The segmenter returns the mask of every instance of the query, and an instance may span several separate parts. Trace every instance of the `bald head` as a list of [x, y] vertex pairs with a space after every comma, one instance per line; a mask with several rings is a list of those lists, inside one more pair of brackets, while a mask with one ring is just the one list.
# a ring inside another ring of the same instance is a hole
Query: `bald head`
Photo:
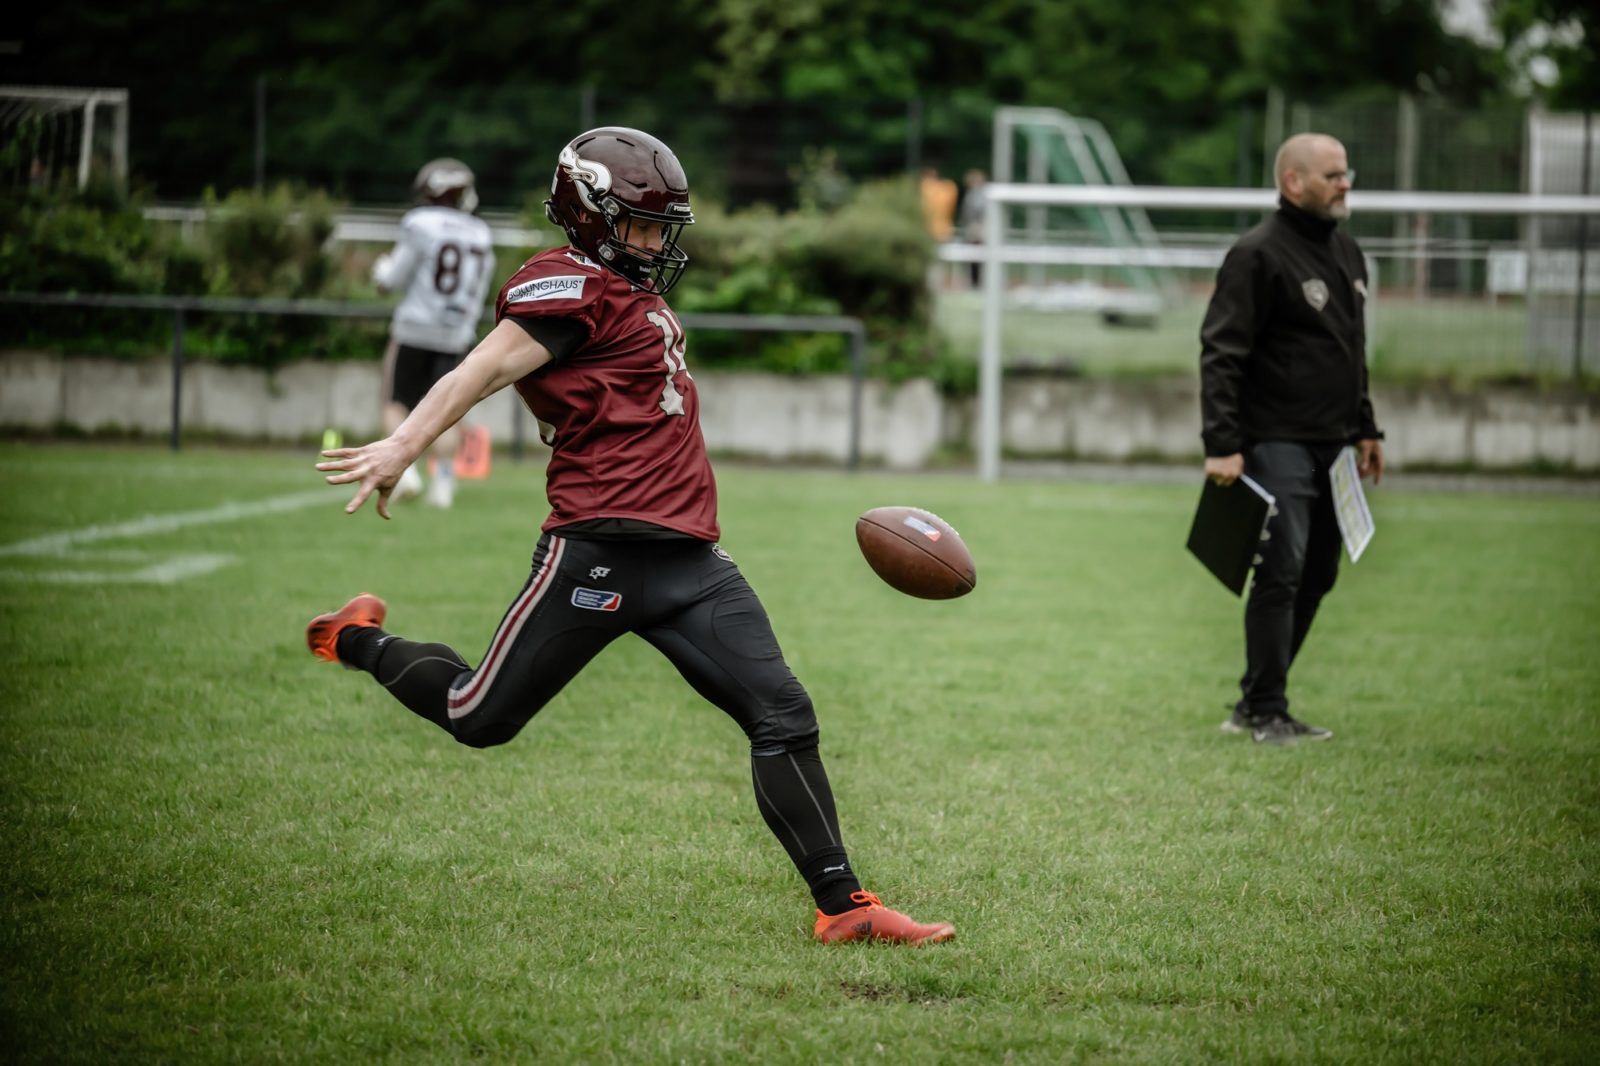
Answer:
[[1275, 157], [1274, 170], [1280, 194], [1292, 204], [1320, 218], [1336, 221], [1348, 217], [1349, 212], [1345, 197], [1350, 187], [1352, 173], [1349, 168], [1344, 146], [1333, 137], [1316, 133], [1301, 133], [1291, 137], [1282, 144]]

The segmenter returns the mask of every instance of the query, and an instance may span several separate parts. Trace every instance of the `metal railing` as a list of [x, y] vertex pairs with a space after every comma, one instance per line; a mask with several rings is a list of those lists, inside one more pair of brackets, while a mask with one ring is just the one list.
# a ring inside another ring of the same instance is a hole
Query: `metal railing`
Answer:
[[[981, 480], [997, 481], [1001, 471], [1002, 320], [1008, 287], [1006, 269], [1012, 263], [1074, 264], [1106, 257], [1106, 253], [1072, 246], [1017, 244], [1009, 222], [1013, 209], [1035, 207], [1115, 207], [1147, 209], [1271, 211], [1279, 195], [1272, 189], [1115, 186], [1066, 186], [994, 182], [986, 186], [983, 244], [976, 246], [947, 246], [944, 259], [981, 263], [983, 303], [978, 382], [978, 472]], [[1349, 199], [1353, 212], [1394, 215], [1495, 215], [1521, 218], [1600, 217], [1600, 196], [1402, 191], [1351, 191]], [[1134, 255], [1157, 265], [1201, 266], [1200, 257], [1188, 250], [1110, 249], [1117, 258]], [[1581, 371], [1583, 302], [1576, 301], [1579, 343], [1574, 348], [1577, 369]], [[1580, 294], [1585, 256], [1578, 250]]]
[[[395, 243], [400, 237], [400, 223], [406, 209], [349, 207], [338, 211], [333, 218], [333, 228], [330, 239], [335, 242]], [[530, 229], [523, 225], [518, 215], [505, 211], [483, 210], [478, 215], [489, 227], [492, 243], [498, 247], [523, 248], [550, 247], [559, 235], [553, 230]], [[226, 209], [174, 204], [159, 204], [144, 207], [141, 213], [146, 220], [177, 225], [187, 234], [209, 223]], [[298, 217], [298, 212], [290, 212], [290, 219]]]
[[[173, 324], [170, 447], [178, 451], [182, 445], [181, 407], [185, 359], [184, 341], [187, 315], [194, 313], [238, 313], [363, 319], [388, 319], [393, 313], [392, 305], [305, 299], [253, 299], [218, 297], [100, 294], [0, 293], [0, 303], [29, 305], [113, 308], [172, 312]], [[828, 333], [845, 335], [848, 339], [851, 383], [847, 467], [852, 470], [860, 468], [863, 393], [866, 362], [866, 333], [863, 321], [846, 316], [697, 313], [682, 313], [677, 316], [686, 328], [745, 332]], [[513, 405], [512, 456], [520, 458], [524, 446], [523, 407]]]

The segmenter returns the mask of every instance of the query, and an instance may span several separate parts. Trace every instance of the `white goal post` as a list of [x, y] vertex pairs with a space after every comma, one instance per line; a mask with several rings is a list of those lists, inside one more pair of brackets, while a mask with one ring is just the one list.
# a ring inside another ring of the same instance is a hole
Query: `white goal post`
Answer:
[[[1000, 474], [1001, 436], [1002, 317], [1007, 288], [1006, 267], [1012, 264], [1080, 264], [1093, 261], [1147, 263], [1153, 265], [1195, 266], [1205, 259], [1220, 263], [1221, 254], [1156, 246], [1093, 250], [1069, 244], [1009, 243], [1008, 209], [1018, 207], [1136, 208], [1140, 209], [1272, 211], [1277, 203], [1277, 191], [1266, 189], [992, 183], [985, 186], [984, 241], [980, 247], [947, 245], [943, 258], [982, 263], [983, 306], [978, 384], [978, 474], [983, 481], [996, 481]], [[1600, 196], [1376, 191], [1353, 191], [1348, 194], [1352, 213], [1403, 215], [1493, 215], [1538, 218], [1575, 216], [1600, 219]]]
[[[126, 183], [128, 168], [129, 96], [128, 90], [45, 86], [0, 86], [0, 132], [13, 141], [24, 123], [41, 122], [56, 126], [48, 140], [55, 142], [69, 137], [71, 143], [52, 143], [49, 162], [55, 164], [57, 151], [73, 167], [77, 189], [85, 188], [96, 165], [104, 167], [118, 183]], [[35, 166], [45, 166], [46, 160], [37, 155], [32, 161]], [[95, 158], [103, 152], [98, 165]]]

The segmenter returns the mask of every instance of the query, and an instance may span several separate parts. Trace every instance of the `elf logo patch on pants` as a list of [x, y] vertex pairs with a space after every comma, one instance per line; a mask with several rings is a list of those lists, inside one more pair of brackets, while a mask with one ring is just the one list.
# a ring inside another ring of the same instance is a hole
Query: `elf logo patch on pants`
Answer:
[[601, 611], [617, 611], [622, 601], [622, 594], [579, 587], [573, 590], [571, 598], [572, 605], [585, 609]]

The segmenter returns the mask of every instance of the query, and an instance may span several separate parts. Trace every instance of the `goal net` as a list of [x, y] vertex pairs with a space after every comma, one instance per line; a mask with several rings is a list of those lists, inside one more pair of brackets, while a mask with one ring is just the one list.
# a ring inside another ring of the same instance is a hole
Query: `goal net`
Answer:
[[127, 178], [128, 98], [127, 90], [21, 86], [0, 86], [0, 180], [7, 191], [68, 185], [82, 190], [92, 178], [104, 177], [123, 183]]

